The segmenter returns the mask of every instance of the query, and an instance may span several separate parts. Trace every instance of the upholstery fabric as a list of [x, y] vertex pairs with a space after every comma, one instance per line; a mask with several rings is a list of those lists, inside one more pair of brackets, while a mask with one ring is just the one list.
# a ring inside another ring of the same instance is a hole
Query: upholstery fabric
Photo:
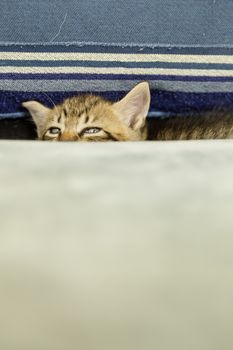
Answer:
[[192, 110], [198, 111], [217, 106], [233, 106], [233, 41], [231, 32], [233, 9], [233, 2], [226, 0], [148, 0], [144, 1], [128, 0], [111, 0], [83, 1], [69, 0], [65, 2], [61, 0], [44, 1], [28, 0], [2, 0], [2, 10], [0, 28], [0, 115], [22, 115], [21, 102], [33, 98], [50, 105], [52, 99], [55, 103], [78, 92], [96, 92], [112, 99], [118, 99], [138, 82], [144, 80], [149, 81], [152, 91], [151, 115], [156, 115], [155, 111], [182, 113]]

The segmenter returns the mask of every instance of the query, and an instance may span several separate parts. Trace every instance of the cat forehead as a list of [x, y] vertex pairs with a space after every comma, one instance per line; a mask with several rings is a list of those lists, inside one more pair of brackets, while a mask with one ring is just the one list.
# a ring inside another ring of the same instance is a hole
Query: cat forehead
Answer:
[[81, 95], [81, 96], [70, 98], [66, 100], [59, 106], [60, 108], [60, 112], [64, 112], [65, 116], [72, 112], [81, 114], [90, 112], [92, 110], [100, 108], [104, 108], [110, 105], [111, 104], [107, 101], [106, 101], [100, 97], [92, 95]]
[[88, 95], [86, 96], [81, 96], [70, 98], [66, 100], [61, 104], [53, 108], [51, 112], [48, 117], [48, 122], [52, 122], [52, 121], [70, 126], [82, 123], [87, 123], [91, 124], [98, 121], [101, 125], [109, 122], [115, 120], [114, 112], [111, 107], [112, 103], [96, 96]]

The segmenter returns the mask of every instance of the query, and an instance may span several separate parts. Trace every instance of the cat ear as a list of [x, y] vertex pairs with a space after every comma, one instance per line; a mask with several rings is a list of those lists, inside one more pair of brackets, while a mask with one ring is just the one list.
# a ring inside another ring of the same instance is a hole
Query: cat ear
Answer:
[[135, 130], [140, 128], [144, 125], [146, 117], [147, 117], [150, 105], [150, 93], [149, 84], [146, 82], [142, 82], [137, 85], [121, 100], [113, 105], [115, 110], [123, 121], [130, 127]]
[[22, 106], [26, 108], [29, 112], [33, 119], [37, 127], [37, 129], [39, 129], [44, 125], [46, 116], [50, 110], [50, 109], [46, 107], [40, 103], [36, 101], [30, 101], [22, 103]]

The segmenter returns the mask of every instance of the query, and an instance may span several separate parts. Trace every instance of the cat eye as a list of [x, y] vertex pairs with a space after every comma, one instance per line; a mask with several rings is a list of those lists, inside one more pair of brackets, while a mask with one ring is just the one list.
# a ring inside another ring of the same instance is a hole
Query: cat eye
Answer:
[[52, 127], [48, 129], [48, 132], [53, 135], [57, 135], [60, 134], [61, 130], [61, 129], [56, 127]]
[[103, 129], [96, 127], [89, 127], [91, 128], [87, 128], [82, 131], [82, 134], [95, 134], [101, 131]]

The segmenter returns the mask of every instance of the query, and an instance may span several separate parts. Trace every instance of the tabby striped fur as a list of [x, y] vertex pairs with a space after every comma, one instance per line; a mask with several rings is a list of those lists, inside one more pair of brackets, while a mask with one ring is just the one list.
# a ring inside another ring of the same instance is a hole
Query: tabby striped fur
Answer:
[[97, 96], [91, 94], [76, 96], [68, 99], [51, 109], [44, 106], [38, 102], [34, 101], [24, 102], [23, 106], [28, 109], [36, 125], [39, 140], [56, 141], [129, 141], [156, 140], [176, 140], [199, 139], [212, 139], [233, 138], [233, 114], [216, 112], [206, 113], [201, 116], [179, 117], [161, 120], [154, 119], [152, 122], [146, 119], [150, 105], [150, 92], [148, 83], [142, 82], [132, 89], [123, 99], [118, 102], [114, 103]]
[[62, 104], [50, 109], [35, 101], [23, 102], [23, 106], [28, 109], [37, 127], [38, 138], [41, 140], [66, 141], [133, 141], [146, 139], [146, 126], [145, 122], [150, 104], [150, 93], [148, 84], [144, 82], [135, 87], [128, 95], [119, 102], [113, 103], [95, 95], [82, 95], [70, 98], [66, 100]]

